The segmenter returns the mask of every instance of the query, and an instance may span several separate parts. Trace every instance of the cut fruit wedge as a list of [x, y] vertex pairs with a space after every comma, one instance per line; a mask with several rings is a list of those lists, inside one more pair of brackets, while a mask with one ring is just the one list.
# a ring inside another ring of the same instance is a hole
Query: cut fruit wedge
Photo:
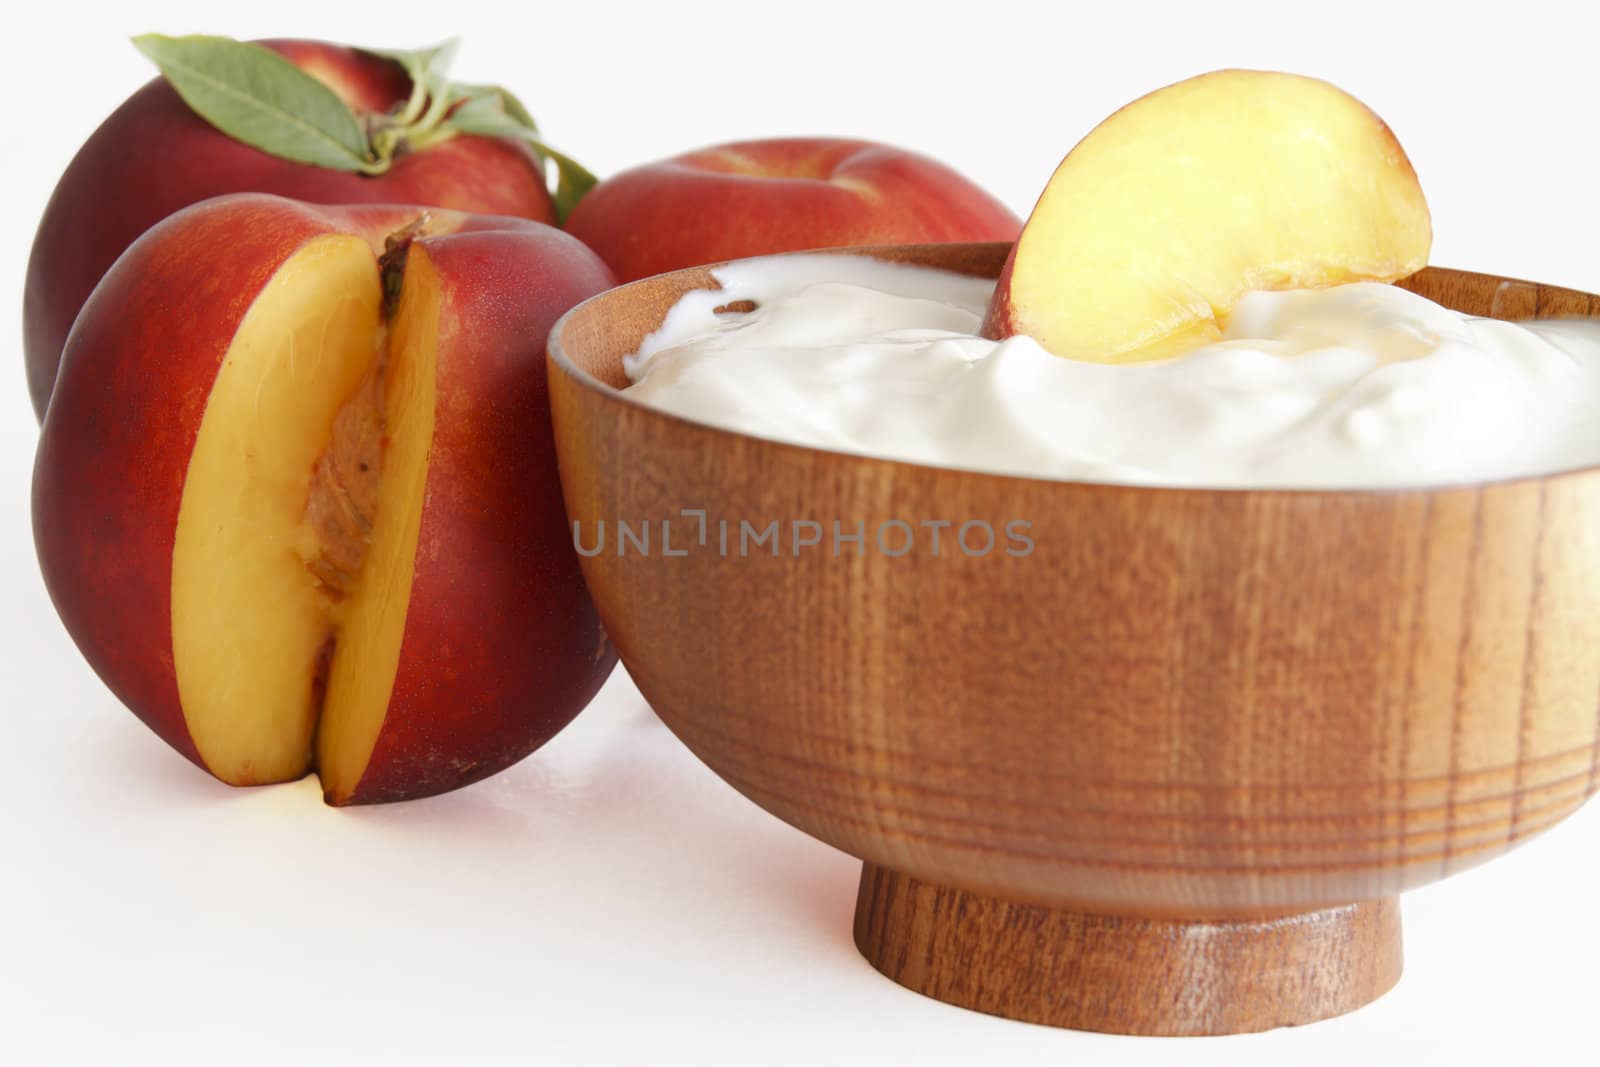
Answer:
[[435, 393], [440, 305], [438, 277], [425, 251], [409, 255], [398, 307], [390, 335], [382, 398], [382, 420], [390, 441], [377, 494], [379, 500], [361, 579], [339, 609], [339, 639], [329, 672], [317, 746], [317, 763], [325, 792], [336, 804], [354, 793], [366, 769], [382, 728], [398, 670], [407, 606], [410, 601], [435, 418]]
[[184, 483], [172, 557], [172, 633], [174, 670], [186, 725], [205, 765], [227, 783], [250, 784], [297, 778], [309, 771], [319, 703], [315, 685], [333, 629], [330, 592], [309, 569], [321, 553], [320, 537], [306, 516], [315, 470], [328, 447], [335, 416], [372, 370], [381, 350], [381, 287], [374, 257], [366, 242], [355, 236], [328, 236], [313, 240], [284, 264], [251, 306], [224, 358], [204, 412]]
[[353, 793], [376, 743], [395, 678], [409, 598], [432, 435], [439, 288], [423, 251], [407, 257], [404, 286], [392, 327], [385, 327], [379, 264], [365, 241], [352, 235], [316, 238], [284, 263], [248, 311], [219, 369], [188, 467], [174, 542], [172, 584], [174, 666], [185, 723], [208, 770], [234, 785], [300, 778], [316, 765], [335, 801]]
[[1320, 80], [1279, 73], [1227, 69], [1180, 82], [1139, 99], [1106, 119], [1067, 155], [1046, 186], [1001, 275], [983, 332], [993, 339], [1025, 334], [1058, 356], [1095, 362], [1133, 362], [1168, 357], [1217, 339], [1241, 295], [1250, 290], [1324, 287], [1354, 281], [1394, 281], [1416, 272], [1427, 263], [1431, 237], [1429, 210], [1410, 162], [1385, 124], [1354, 97]]

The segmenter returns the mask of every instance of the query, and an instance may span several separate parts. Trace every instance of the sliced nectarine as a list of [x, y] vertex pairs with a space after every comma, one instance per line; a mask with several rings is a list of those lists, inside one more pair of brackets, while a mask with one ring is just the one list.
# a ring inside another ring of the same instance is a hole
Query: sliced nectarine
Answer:
[[586, 593], [562, 507], [544, 374], [543, 340], [561, 312], [612, 283], [606, 268], [574, 238], [541, 224], [415, 208], [318, 208], [262, 195], [216, 199], [181, 212], [139, 240], [105, 278], [72, 332], [37, 454], [34, 484], [35, 538], [46, 583], [68, 629], [106, 684], [169, 743], [223, 781], [243, 785], [294, 779], [316, 769], [332, 804], [398, 800], [450, 790], [507, 767], [548, 739], [586, 703], [615, 661]]
[[1046, 186], [1002, 273], [983, 332], [994, 339], [1025, 333], [1056, 355], [1097, 362], [1129, 362], [1166, 357], [1215, 339], [1240, 296], [1249, 290], [1318, 287], [1363, 280], [1394, 281], [1425, 266], [1431, 241], [1430, 215], [1414, 171], [1388, 127], [1359, 101], [1323, 81], [1282, 73], [1228, 70], [1195, 77], [1149, 94], [1106, 118], [1065, 157]]

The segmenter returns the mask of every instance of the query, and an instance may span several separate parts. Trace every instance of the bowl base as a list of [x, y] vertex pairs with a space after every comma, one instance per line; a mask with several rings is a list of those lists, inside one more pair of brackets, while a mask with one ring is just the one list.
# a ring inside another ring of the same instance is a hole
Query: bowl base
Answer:
[[1273, 919], [1202, 921], [1098, 915], [1015, 903], [964, 890], [938, 886], [868, 863], [864, 867], [855, 916], [855, 943], [869, 962], [891, 980], [934, 999], [1003, 1017], [1065, 1028], [1134, 1035], [1221, 1035], [1303, 1024], [1353, 1011], [1387, 992], [1400, 977], [1402, 958], [1398, 899], [1388, 898]]

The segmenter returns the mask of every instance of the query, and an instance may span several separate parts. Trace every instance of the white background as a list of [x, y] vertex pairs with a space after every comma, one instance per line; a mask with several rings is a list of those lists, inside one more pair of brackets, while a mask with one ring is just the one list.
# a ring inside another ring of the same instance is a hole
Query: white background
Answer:
[[582, 719], [534, 758], [483, 785], [433, 801], [350, 812], [323, 808], [314, 782], [243, 792], [217, 785], [164, 747], [102, 688], [58, 625], [35, 569], [25, 503], [35, 428], [25, 397], [18, 314], [31, 231], [61, 169], [98, 121], [153, 72], [125, 39], [141, 30], [319, 37], [369, 45], [414, 46], [461, 33], [460, 77], [514, 87], [554, 141], [601, 173], [717, 140], [785, 134], [848, 134], [901, 143], [948, 160], [1024, 213], [1061, 155], [1101, 117], [1145, 90], [1212, 67], [1263, 66], [1321, 75], [1357, 93], [1387, 119], [1409, 151], [1433, 204], [1436, 261], [1600, 291], [1597, 161], [1600, 17], [1593, 4], [1182, 4], [835, 3], [521, 3], [500, 11], [460, 2], [416, 9], [275, 0], [267, 5], [23, 3], [8, 15], [8, 115], [1, 178], [9, 223], [0, 251], [0, 331], [16, 352], [0, 375], [0, 695], [5, 769], [0, 780], [0, 1061], [32, 1062], [361, 1061], [440, 1063], [493, 1058], [559, 1063], [1093, 1062], [1498, 1064], [1594, 1061], [1600, 812], [1593, 806], [1514, 856], [1405, 898], [1408, 973], [1395, 993], [1348, 1018], [1262, 1036], [1184, 1041], [1106, 1038], [1005, 1022], [927, 1001], [875, 975], [848, 938], [858, 864], [747, 804], [674, 742], [620, 672]]

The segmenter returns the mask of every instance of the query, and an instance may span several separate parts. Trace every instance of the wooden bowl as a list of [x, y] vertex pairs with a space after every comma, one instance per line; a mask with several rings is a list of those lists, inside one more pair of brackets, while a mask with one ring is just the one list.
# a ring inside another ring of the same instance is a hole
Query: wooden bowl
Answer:
[[[586, 552], [604, 523], [608, 543], [582, 565], [606, 628], [639, 689], [670, 728], [721, 777], [774, 815], [864, 860], [855, 942], [882, 973], [926, 995], [994, 1014], [1074, 1028], [1144, 1034], [1215, 1034], [1308, 1022], [1356, 1008], [1390, 988], [1401, 971], [1397, 894], [1495, 857], [1575, 811], [1600, 781], [1600, 468], [1490, 484], [1394, 491], [1190, 490], [1073, 483], [943, 469], [783, 444], [691, 423], [628, 399], [621, 362], [686, 291], [717, 286], [706, 268], [635, 282], [586, 302], [557, 325], [550, 348], [552, 403], [566, 502]], [[1499, 317], [1600, 315], [1600, 298], [1542, 285], [1429, 267], [1406, 286], [1461, 312]], [[875, 256], [994, 277], [1007, 250], [1001, 244], [865, 250]], [[1031, 522], [1032, 554], [955, 552], [949, 536], [963, 522]], [[939, 557], [926, 544], [896, 559], [870, 543], [889, 521], [952, 521]], [[737, 550], [741, 519], [759, 533], [771, 519], [783, 522], [781, 553]], [[791, 552], [793, 520], [820, 522], [824, 546]], [[865, 522], [867, 551], [831, 552], [832, 521], [848, 535]], [[732, 524], [727, 555], [719, 550], [719, 519]]]

